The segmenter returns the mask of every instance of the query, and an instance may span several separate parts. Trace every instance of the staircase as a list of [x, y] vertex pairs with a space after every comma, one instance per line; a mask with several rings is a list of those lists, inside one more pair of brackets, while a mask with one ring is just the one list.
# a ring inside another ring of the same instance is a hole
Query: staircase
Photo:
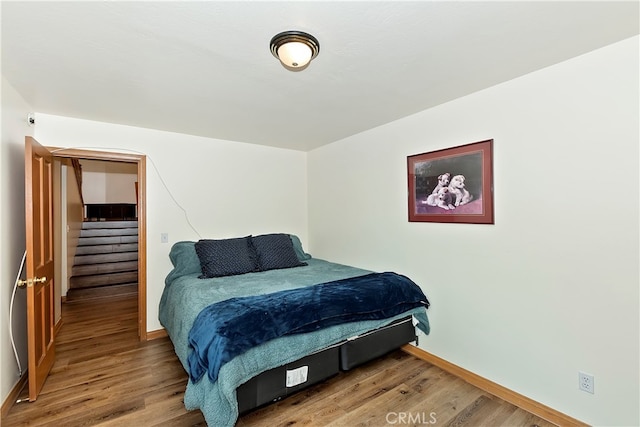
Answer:
[[138, 226], [137, 221], [101, 221], [89, 222], [85, 221], [82, 228], [72, 270], [67, 297], [67, 301], [85, 298], [92, 298], [104, 296], [136, 293], [138, 280]]

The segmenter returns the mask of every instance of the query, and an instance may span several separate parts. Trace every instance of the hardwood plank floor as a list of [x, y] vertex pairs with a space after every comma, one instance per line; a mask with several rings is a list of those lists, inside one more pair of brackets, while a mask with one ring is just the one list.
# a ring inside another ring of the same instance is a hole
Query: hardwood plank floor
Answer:
[[[206, 426], [201, 411], [188, 411], [184, 408], [183, 399], [187, 376], [176, 356], [168, 337], [143, 343], [137, 340], [137, 296], [128, 295], [63, 303], [63, 325], [57, 337], [57, 356], [55, 365], [37, 401], [15, 404], [2, 422], [2, 426], [46, 426]], [[378, 360], [339, 375], [278, 402], [240, 417], [237, 427], [306, 425], [311, 426], [375, 426], [398, 425], [469, 426], [536, 426], [545, 427], [553, 425], [495, 397], [434, 366], [401, 351], [396, 351]], [[19, 398], [27, 399], [26, 389]]]

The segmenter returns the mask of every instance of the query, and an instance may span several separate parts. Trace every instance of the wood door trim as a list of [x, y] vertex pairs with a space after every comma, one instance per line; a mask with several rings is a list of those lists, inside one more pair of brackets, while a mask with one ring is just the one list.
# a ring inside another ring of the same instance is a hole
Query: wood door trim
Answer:
[[135, 154], [112, 152], [94, 151], [78, 149], [69, 149], [54, 147], [47, 147], [54, 157], [59, 158], [70, 158], [135, 163], [137, 164], [138, 186], [138, 301], [138, 332], [140, 341], [147, 341], [147, 335], [147, 251], [146, 244], [147, 240], [146, 225], [146, 156], [143, 154]]
[[96, 151], [68, 148], [64, 148], [48, 146], [47, 149], [52, 153], [54, 157], [74, 159], [73, 158], [89, 160], [99, 160], [114, 161], [136, 163], [141, 159], [147, 157], [143, 154], [139, 154], [123, 153], [103, 151]]
[[137, 163], [138, 167], [138, 254], [138, 326], [138, 332], [140, 341], [147, 341], [147, 294], [146, 290], [147, 266], [147, 259], [146, 255], [147, 251], [146, 245], [147, 241], [146, 224], [146, 156], [141, 156]]

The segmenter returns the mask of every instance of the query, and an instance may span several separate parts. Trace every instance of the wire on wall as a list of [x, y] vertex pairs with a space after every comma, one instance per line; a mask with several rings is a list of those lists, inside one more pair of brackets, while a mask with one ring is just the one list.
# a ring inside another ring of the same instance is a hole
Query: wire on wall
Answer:
[[19, 376], [22, 376], [23, 371], [17, 351], [13, 335], [13, 309], [16, 291], [18, 286], [19, 280], [23, 270], [27, 252], [25, 251], [23, 255], [19, 270], [15, 281], [10, 302], [9, 313], [9, 331], [10, 339], [12, 346], [14, 354], [19, 371]]

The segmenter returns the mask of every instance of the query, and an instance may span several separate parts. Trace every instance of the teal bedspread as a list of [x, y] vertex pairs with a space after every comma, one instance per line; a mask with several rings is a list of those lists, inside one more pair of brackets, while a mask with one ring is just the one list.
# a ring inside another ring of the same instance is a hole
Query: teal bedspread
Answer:
[[[235, 297], [269, 293], [327, 282], [340, 279], [368, 274], [370, 271], [316, 259], [307, 259], [308, 266], [210, 279], [199, 279], [199, 265], [186, 257], [192, 257], [196, 253], [186, 241], [175, 245], [170, 256], [175, 267], [167, 277], [160, 305], [159, 316], [161, 324], [165, 327], [174, 345], [176, 353], [188, 374], [188, 336], [195, 319], [202, 309], [215, 302]], [[428, 334], [429, 326], [425, 308], [421, 307], [388, 319], [353, 322], [329, 327], [323, 330], [277, 338], [251, 349], [229, 361], [221, 367], [217, 382], [211, 382], [207, 378], [196, 383], [188, 381], [184, 401], [187, 409], [201, 409], [209, 426], [233, 426], [237, 420], [238, 409], [235, 389], [240, 385], [262, 372], [296, 360], [333, 344], [388, 324], [397, 319], [412, 315], [420, 322], [419, 327]]]

